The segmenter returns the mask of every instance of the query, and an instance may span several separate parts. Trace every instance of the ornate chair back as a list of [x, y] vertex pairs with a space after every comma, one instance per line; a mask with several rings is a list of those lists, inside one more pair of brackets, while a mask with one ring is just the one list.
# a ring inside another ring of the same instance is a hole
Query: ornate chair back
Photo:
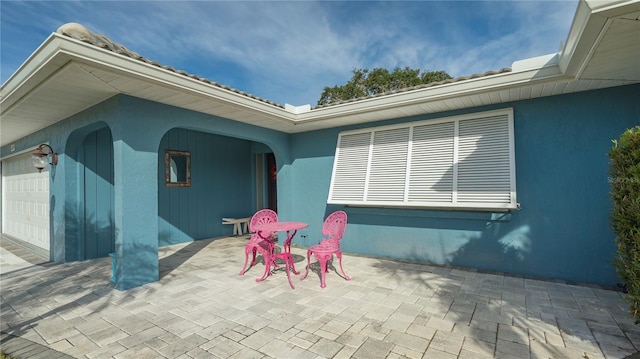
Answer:
[[254, 214], [251, 219], [249, 227], [251, 233], [255, 233], [254, 226], [258, 224], [262, 224], [266, 223], [277, 222], [278, 220], [278, 216], [276, 212], [272, 210], [268, 209], [262, 209]]
[[328, 216], [325, 220], [322, 229], [323, 234], [325, 237], [320, 243], [327, 245], [332, 244], [339, 247], [340, 241], [342, 238], [346, 227], [347, 221], [347, 214], [343, 211], [335, 211]]

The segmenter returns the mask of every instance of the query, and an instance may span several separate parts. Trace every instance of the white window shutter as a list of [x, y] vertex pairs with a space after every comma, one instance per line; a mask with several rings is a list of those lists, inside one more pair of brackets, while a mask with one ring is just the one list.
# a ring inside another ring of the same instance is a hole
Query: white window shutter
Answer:
[[373, 147], [372, 151], [371, 164], [368, 185], [368, 190], [366, 196], [366, 201], [387, 201], [402, 202], [404, 199], [405, 183], [407, 162], [407, 152], [410, 132], [408, 127], [374, 132]]
[[371, 132], [360, 133], [340, 136], [336, 152], [336, 156], [332, 178], [330, 197], [330, 202], [339, 203], [359, 202], [364, 201], [365, 186], [371, 139]]
[[452, 202], [453, 181], [454, 131], [454, 121], [430, 125], [416, 126], [413, 131], [411, 163], [408, 191], [408, 202], [438, 202], [448, 203]]
[[511, 200], [511, 175], [509, 135], [509, 119], [506, 114], [502, 116], [498, 116], [480, 119], [464, 120], [459, 122], [457, 202], [461, 204], [488, 203], [503, 204], [508, 205]]

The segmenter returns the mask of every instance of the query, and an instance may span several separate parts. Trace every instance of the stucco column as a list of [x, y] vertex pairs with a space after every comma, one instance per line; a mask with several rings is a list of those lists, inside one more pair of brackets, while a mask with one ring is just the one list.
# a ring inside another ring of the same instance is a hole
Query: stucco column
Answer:
[[159, 277], [158, 260], [158, 235], [157, 160], [157, 151], [152, 151], [135, 149], [123, 140], [115, 140], [114, 145], [114, 152], [115, 232], [116, 261], [117, 265], [116, 276], [116, 288], [122, 290], [157, 281]]
[[119, 97], [119, 119], [112, 124], [114, 159], [114, 210], [116, 265], [115, 287], [120, 290], [124, 290], [157, 281], [159, 277], [158, 238], [158, 147], [163, 130], [143, 120], [147, 112], [140, 102], [128, 97]]

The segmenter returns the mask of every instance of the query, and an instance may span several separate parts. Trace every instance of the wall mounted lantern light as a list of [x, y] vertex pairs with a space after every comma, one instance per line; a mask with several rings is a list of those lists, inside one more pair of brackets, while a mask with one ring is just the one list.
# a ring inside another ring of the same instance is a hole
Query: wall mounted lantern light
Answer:
[[[53, 166], [57, 165], [57, 155], [51, 147], [47, 144], [41, 144], [32, 154], [31, 160], [35, 168], [40, 172], [45, 168], [48, 163]], [[48, 152], [44, 152], [44, 148], [48, 148]]]

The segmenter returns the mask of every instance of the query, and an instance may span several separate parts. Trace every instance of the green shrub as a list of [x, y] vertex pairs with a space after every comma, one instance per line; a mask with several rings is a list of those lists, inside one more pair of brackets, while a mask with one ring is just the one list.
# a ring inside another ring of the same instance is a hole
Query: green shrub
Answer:
[[619, 140], [613, 140], [614, 146], [609, 152], [610, 162], [609, 181], [611, 185], [611, 198], [613, 202], [611, 225], [616, 237], [617, 251], [617, 256], [614, 261], [616, 269], [622, 280], [627, 292], [626, 298], [631, 304], [631, 312], [637, 324], [640, 323], [640, 126], [624, 131]]

